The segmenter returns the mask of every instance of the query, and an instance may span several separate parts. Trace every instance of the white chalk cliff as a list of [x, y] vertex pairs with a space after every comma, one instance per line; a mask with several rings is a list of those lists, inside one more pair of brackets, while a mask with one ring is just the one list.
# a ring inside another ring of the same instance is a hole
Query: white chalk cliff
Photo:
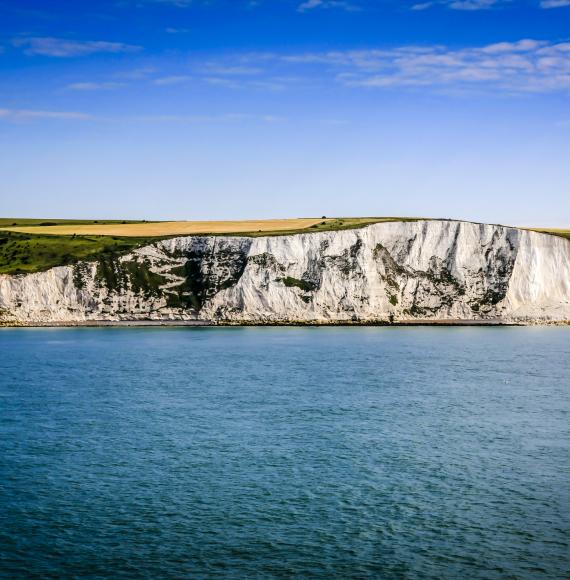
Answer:
[[85, 262], [28, 275], [0, 275], [0, 322], [17, 324], [134, 320], [205, 320], [214, 322], [275, 323], [393, 322], [440, 320], [491, 320], [528, 323], [570, 322], [570, 241], [558, 237], [501, 226], [436, 220], [429, 221], [381, 223], [352, 230], [265, 237], [190, 236], [159, 241], [120, 257], [108, 257], [97, 262]]

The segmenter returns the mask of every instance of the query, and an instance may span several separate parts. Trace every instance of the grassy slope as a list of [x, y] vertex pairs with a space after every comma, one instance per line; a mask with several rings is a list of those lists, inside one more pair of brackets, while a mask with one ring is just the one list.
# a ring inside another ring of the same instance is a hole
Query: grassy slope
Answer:
[[95, 259], [103, 255], [124, 253], [153, 240], [142, 238], [121, 238], [98, 236], [58, 236], [23, 234], [0, 231], [0, 274], [9, 274], [28, 273], [46, 270], [55, 266], [71, 264], [79, 260]]

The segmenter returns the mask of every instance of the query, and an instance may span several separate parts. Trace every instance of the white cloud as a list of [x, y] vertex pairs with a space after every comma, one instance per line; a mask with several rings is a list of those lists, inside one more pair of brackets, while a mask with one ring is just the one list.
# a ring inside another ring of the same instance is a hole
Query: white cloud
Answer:
[[149, 4], [159, 4], [168, 5], [180, 8], [185, 8], [190, 7], [194, 0], [144, 0], [143, 4], [144, 3]]
[[412, 10], [419, 11], [438, 6], [444, 6], [453, 10], [468, 11], [487, 10], [500, 5], [509, 3], [512, 0], [427, 0], [427, 1], [414, 4], [410, 7]]
[[[512, 4], [512, 0], [425, 0], [425, 1], [410, 5], [410, 10], [419, 11], [438, 6], [445, 6], [453, 10], [472, 11], [485, 10], [500, 6]], [[544, 9], [560, 8], [570, 6], [570, 0], [536, 0], [534, 5]], [[311, 0], [317, 6], [320, 0]], [[310, 0], [306, 3], [312, 2]]]
[[[209, 85], [232, 89], [256, 89], [274, 92], [282, 91], [289, 85], [296, 81], [290, 77], [268, 76], [261, 76], [264, 71], [261, 67], [246, 66], [242, 64], [230, 64], [226, 63], [208, 63], [206, 67], [198, 68], [200, 75], [198, 78]], [[245, 58], [261, 59], [264, 61], [277, 59], [276, 55], [263, 54], [261, 55], [251, 55]]]
[[80, 82], [67, 85], [65, 88], [69, 90], [80, 91], [89, 91], [106, 90], [110, 90], [124, 86], [124, 83], [108, 82]]
[[478, 47], [454, 49], [443, 46], [431, 46], [427, 47], [410, 45], [387, 49], [352, 50], [294, 54], [274, 56], [281, 66], [293, 66], [297, 74], [301, 71], [312, 78], [325, 82], [332, 77], [345, 86], [382, 88], [399, 87], [428, 87], [465, 92], [470, 90], [485, 91], [495, 94], [520, 94], [532, 92], [564, 92], [570, 94], [570, 43], [556, 43], [531, 39], [524, 39], [514, 42], [501, 42]]
[[115, 42], [101, 41], [87, 41], [73, 40], [50, 37], [28, 37], [26, 38], [17, 38], [12, 42], [15, 46], [23, 48], [25, 53], [29, 55], [38, 55], [64, 58], [65, 57], [85, 56], [100, 53], [120, 53], [131, 52], [141, 50], [142, 47]]
[[163, 86], [164, 85], [171, 85], [180, 84], [190, 80], [191, 77], [184, 75], [173, 75], [175, 76], [170, 76], [158, 78], [152, 81], [154, 84]]
[[317, 8], [337, 8], [342, 9], [346, 11], [359, 11], [360, 9], [358, 6], [347, 1], [341, 0], [306, 0], [300, 4], [297, 9], [300, 12], [305, 12], [310, 11]]
[[299, 11], [304, 11], [323, 6], [323, 0], [306, 0], [306, 1], [299, 5], [298, 8]]
[[570, 0], [541, 0], [540, 5], [542, 8], [549, 9], [570, 6]]
[[501, 42], [488, 45], [482, 48], [481, 51], [488, 54], [502, 54], [526, 52], [533, 51], [543, 46], [548, 45], [548, 42], [529, 39], [523, 39], [515, 42]]
[[70, 120], [87, 120], [92, 118], [92, 116], [85, 113], [65, 111], [30, 110], [24, 109], [4, 109], [0, 109], [0, 119], [16, 120], [37, 119]]
[[256, 67], [240, 65], [227, 66], [210, 63], [206, 68], [208, 72], [216, 75], [223, 76], [247, 76], [258, 75], [262, 73], [263, 69]]
[[178, 114], [170, 115], [156, 115], [142, 116], [131, 119], [136, 121], [155, 122], [190, 123], [188, 124], [234, 123], [246, 121], [268, 123], [274, 123], [287, 120], [282, 117], [268, 114], [258, 115], [254, 115], [246, 113], [227, 113], [216, 115], [182, 115]]
[[449, 8], [456, 10], [466, 10], [470, 11], [488, 9], [494, 6], [500, 2], [500, 0], [455, 0], [449, 3]]
[[214, 77], [209, 76], [201, 78], [203, 81], [210, 85], [223, 88], [236, 89], [257, 89], [265, 91], [276, 92], [284, 90], [288, 84], [286, 80], [269, 78], [261, 80], [239, 80], [223, 77]]

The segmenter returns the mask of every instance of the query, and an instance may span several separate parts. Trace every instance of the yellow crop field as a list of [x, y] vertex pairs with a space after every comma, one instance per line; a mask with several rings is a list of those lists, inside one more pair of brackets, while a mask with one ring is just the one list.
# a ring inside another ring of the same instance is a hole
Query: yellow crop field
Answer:
[[9, 231], [32, 234], [64, 235], [96, 235], [130, 237], [157, 237], [181, 235], [239, 233], [277, 232], [295, 230], [303, 230], [324, 222], [329, 222], [335, 220], [323, 218], [297, 218], [295, 219], [252, 220], [224, 221], [183, 221], [136, 223], [92, 224], [75, 224], [40, 226], [6, 227], [1, 229]]

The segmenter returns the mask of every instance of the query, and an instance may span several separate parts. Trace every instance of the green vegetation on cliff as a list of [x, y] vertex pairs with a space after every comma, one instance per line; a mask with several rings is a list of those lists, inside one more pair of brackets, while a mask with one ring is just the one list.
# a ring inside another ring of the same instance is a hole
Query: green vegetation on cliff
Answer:
[[29, 273], [46, 270], [54, 266], [69, 265], [81, 260], [95, 260], [105, 256], [122, 254], [142, 245], [149, 243], [156, 240], [145, 238], [122, 238], [99, 236], [56, 236], [24, 234], [0, 231], [0, 274], [14, 274]]

